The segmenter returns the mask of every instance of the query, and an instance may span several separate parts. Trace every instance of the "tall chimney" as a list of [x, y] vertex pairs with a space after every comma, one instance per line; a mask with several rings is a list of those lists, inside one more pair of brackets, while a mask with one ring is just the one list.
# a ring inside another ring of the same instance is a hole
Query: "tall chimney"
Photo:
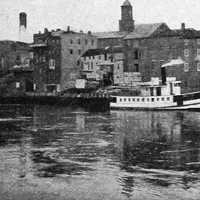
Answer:
[[166, 85], [166, 67], [161, 67], [161, 75], [162, 81], [162, 85]]
[[22, 27], [27, 28], [27, 14], [25, 12], [21, 12], [19, 15], [19, 22], [20, 22], [19, 26]]
[[181, 30], [185, 30], [185, 26], [186, 28], [185, 24], [186, 23], [181, 23]]
[[21, 12], [20, 14], [19, 12], [19, 41], [24, 42], [29, 42], [27, 28], [27, 14], [25, 12]]

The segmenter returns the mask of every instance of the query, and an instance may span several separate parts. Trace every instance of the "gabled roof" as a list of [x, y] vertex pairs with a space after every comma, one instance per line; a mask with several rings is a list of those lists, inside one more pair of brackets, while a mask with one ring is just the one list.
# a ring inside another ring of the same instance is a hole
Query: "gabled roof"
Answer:
[[125, 38], [125, 39], [129, 39], [144, 38], [150, 37], [156, 30], [163, 25], [165, 25], [165, 23], [156, 23], [154, 24], [141, 24], [135, 25], [135, 27], [134, 31], [128, 34]]
[[122, 38], [126, 36], [127, 34], [127, 32], [111, 31], [113, 32], [97, 32], [92, 34], [97, 37], [98, 39], [102, 39], [117, 38]]
[[187, 39], [194, 38], [200, 38], [200, 31], [194, 29], [188, 28], [187, 29], [183, 29], [173, 30], [173, 34], [176, 36], [178, 36], [184, 38], [189, 38]]

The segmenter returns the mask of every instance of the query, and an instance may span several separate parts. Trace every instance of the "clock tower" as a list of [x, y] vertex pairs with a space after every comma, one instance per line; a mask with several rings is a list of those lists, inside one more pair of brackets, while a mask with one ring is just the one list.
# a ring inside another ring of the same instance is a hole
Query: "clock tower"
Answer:
[[134, 23], [132, 11], [132, 6], [130, 2], [128, 1], [130, 0], [125, 0], [125, 1], [121, 7], [121, 20], [119, 22], [119, 31], [123, 31], [132, 32], [134, 29]]

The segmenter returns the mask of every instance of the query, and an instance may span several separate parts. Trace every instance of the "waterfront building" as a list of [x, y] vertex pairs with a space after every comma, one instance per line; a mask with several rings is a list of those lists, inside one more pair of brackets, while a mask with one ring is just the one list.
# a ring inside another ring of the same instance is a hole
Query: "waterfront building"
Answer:
[[82, 57], [82, 77], [89, 81], [97, 81], [101, 83], [105, 86], [106, 85], [111, 85], [120, 83], [121, 79], [123, 75], [123, 51], [121, 47], [117, 46], [113, 47], [108, 47], [105, 49], [90, 49], [83, 54]]
[[91, 32], [86, 33], [80, 32], [75, 32], [70, 30], [70, 26], [66, 31], [58, 29], [55, 31], [49, 31], [45, 28], [44, 33], [39, 32], [39, 33], [34, 35], [34, 42], [31, 46], [33, 50], [35, 66], [34, 71], [34, 81], [36, 85], [36, 92], [59, 92], [64, 89], [74, 87], [75, 81], [80, 75], [80, 70], [81, 64], [80, 59], [82, 54], [88, 49], [96, 48], [97, 42], [96, 37], [91, 34]]
[[144, 81], [149, 81], [153, 77], [161, 77], [161, 65], [169, 62], [173, 59], [177, 59], [180, 58], [184, 61], [184, 65], [169, 67], [166, 70], [168, 77], [175, 77], [182, 82], [182, 92], [188, 92], [195, 91], [199, 90], [200, 86], [200, 46], [200, 31], [192, 29], [186, 28], [184, 23], [182, 24], [181, 29], [177, 30], [172, 30], [164, 23], [160, 23], [158, 24], [150, 24], [140, 25], [136, 26], [135, 30], [129, 34], [124, 38], [124, 58], [125, 56], [124, 71], [127, 72], [137, 72], [141, 73], [142, 79]]
[[27, 63], [28, 65], [29, 61], [30, 55], [29, 49], [30, 51], [29, 45], [26, 43], [7, 40], [2, 40], [4, 41], [0, 41], [0, 76], [2, 76], [7, 73], [8, 73], [9, 69], [13, 67], [14, 65], [18, 65]]

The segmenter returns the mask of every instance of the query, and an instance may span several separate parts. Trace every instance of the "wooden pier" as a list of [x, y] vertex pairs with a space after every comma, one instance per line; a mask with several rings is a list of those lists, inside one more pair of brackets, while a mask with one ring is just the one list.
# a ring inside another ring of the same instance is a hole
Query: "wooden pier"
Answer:
[[61, 106], [82, 107], [88, 109], [99, 111], [105, 111], [109, 110], [110, 96], [106, 94], [77, 94], [61, 96], [51, 95], [45, 95], [41, 96], [39, 95], [35, 95], [31, 94], [33, 95], [15, 96], [0, 97], [0, 104], [22, 104], [27, 105], [31, 104], [44, 105], [57, 105]]

